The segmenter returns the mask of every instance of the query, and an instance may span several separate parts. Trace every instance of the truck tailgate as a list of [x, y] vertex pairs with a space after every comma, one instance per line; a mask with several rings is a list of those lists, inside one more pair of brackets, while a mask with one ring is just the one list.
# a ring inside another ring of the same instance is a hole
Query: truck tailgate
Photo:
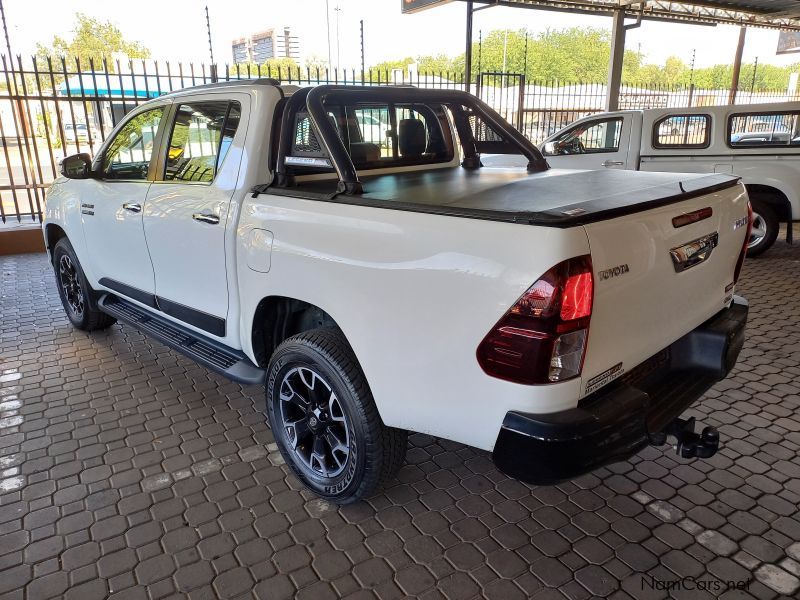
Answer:
[[[743, 185], [738, 184], [708, 194], [603, 221], [584, 224], [590, 246], [595, 279], [594, 298], [588, 343], [582, 376], [582, 395], [587, 395], [637, 366], [704, 322], [729, 304], [733, 293], [734, 270], [742, 249], [747, 229], [747, 197]], [[680, 226], [673, 224], [673, 218], [698, 212], [701, 220]], [[711, 250], [703, 261], [698, 256], [698, 246], [689, 245], [701, 239]]]

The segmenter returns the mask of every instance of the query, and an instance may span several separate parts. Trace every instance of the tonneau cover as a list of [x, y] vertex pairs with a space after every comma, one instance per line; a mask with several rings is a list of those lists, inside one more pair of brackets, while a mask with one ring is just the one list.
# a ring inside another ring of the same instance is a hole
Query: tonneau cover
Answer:
[[[483, 219], [562, 227], [571, 227], [634, 213], [709, 193], [735, 185], [739, 178], [725, 174], [663, 173], [615, 170], [582, 171], [551, 169], [545, 172], [531, 174], [521, 169], [483, 168], [473, 171], [460, 168], [451, 168], [361, 177], [365, 193], [358, 195], [337, 195], [333, 201], [343, 203]], [[303, 182], [296, 192], [320, 192], [330, 188], [330, 182]], [[291, 187], [283, 192], [293, 196]]]

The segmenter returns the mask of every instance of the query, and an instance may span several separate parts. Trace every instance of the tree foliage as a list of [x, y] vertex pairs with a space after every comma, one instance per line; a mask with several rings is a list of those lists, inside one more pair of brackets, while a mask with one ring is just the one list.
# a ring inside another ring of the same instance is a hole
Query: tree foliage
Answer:
[[118, 53], [126, 55], [129, 59], [142, 59], [150, 57], [150, 51], [141, 43], [137, 41], [129, 41], [124, 38], [122, 32], [110, 21], [104, 22], [81, 13], [76, 13], [72, 39], [68, 40], [60, 36], [55, 36], [50, 45], [37, 44], [36, 57], [44, 61], [51, 58], [56, 69], [62, 57], [66, 58], [68, 67], [72, 67], [76, 59], [80, 61], [81, 68], [88, 69], [92, 60], [96, 68], [102, 68], [103, 58], [107, 59], [109, 69], [113, 70], [115, 66], [111, 56]]
[[[527, 81], [604, 83], [607, 79], [610, 56], [610, 32], [604, 29], [575, 27], [562, 29], [549, 29], [541, 33], [531, 33], [524, 29], [514, 30], [494, 30], [483, 36], [482, 41], [473, 43], [472, 74], [473, 81], [479, 72], [525, 73]], [[642, 55], [632, 50], [625, 50], [623, 66], [623, 84], [646, 87], [656, 86], [667, 87], [694, 85], [699, 88], [712, 89], [728, 89], [732, 80], [732, 65], [723, 64], [692, 70], [691, 66], [679, 58], [671, 55], [663, 64], [646, 63]], [[786, 66], [742, 64], [739, 89], [769, 90], [786, 89], [790, 74], [800, 70], [800, 63]], [[436, 73], [440, 72], [463, 73], [465, 64], [464, 53], [454, 56], [445, 55], [408, 57], [376, 64], [371, 68], [380, 70], [405, 69], [416, 61], [420, 73]]]

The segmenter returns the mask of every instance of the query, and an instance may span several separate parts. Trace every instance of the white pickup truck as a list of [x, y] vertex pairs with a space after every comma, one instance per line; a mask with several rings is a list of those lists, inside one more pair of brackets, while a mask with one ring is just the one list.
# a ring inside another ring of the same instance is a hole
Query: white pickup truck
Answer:
[[[756, 256], [769, 248], [777, 238], [780, 224], [800, 220], [800, 103], [782, 103], [687, 108], [670, 108], [600, 113], [578, 120], [545, 140], [541, 147], [550, 165], [559, 168], [586, 169], [623, 169], [662, 172], [727, 173], [739, 176], [747, 189], [753, 208], [753, 224], [747, 256]], [[787, 241], [792, 242], [792, 226], [787, 228]]]
[[[544, 483], [567, 479], [674, 437], [682, 457], [709, 456], [717, 450], [718, 436], [712, 427], [695, 434], [693, 421], [677, 417], [733, 367], [743, 343], [748, 304], [733, 293], [744, 257], [748, 224], [748, 196], [738, 179], [729, 175], [550, 170], [538, 150], [485, 104], [465, 92], [397, 87], [321, 86], [301, 89], [260, 80], [205, 86], [168, 94], [137, 107], [117, 126], [92, 161], [86, 154], [67, 157], [47, 197], [44, 233], [65, 311], [75, 328], [92, 331], [123, 320], [237, 382], [266, 384], [266, 413], [275, 439], [288, 464], [309, 488], [331, 501], [350, 502], [371, 493], [403, 464], [407, 431], [428, 433], [490, 450], [499, 469], [528, 482]], [[515, 153], [528, 158], [523, 169], [482, 169], [480, 153]]]

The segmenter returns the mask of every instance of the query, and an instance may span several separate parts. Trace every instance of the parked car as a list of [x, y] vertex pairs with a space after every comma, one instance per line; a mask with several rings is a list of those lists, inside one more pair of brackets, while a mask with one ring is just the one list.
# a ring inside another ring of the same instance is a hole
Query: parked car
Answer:
[[65, 141], [73, 144], [77, 141], [82, 142], [90, 142], [90, 134], [91, 132], [91, 142], [100, 142], [100, 135], [92, 128], [90, 132], [90, 128], [84, 123], [64, 123], [64, 131]]
[[[745, 255], [749, 200], [738, 178], [725, 174], [681, 174], [551, 170], [536, 147], [477, 98], [461, 91], [389, 87], [322, 86], [301, 89], [261, 80], [215, 84], [172, 93], [142, 104], [120, 122], [93, 159], [85, 154], [69, 156], [48, 194], [43, 229], [64, 309], [73, 326], [90, 332], [122, 320], [235, 381], [266, 386], [266, 413], [276, 442], [288, 465], [307, 487], [330, 501], [349, 502], [370, 494], [402, 465], [409, 430], [443, 437], [490, 451], [498, 468], [527, 482], [548, 483], [570, 478], [672, 438], [682, 457], [711, 456], [719, 440], [713, 427], [696, 434], [694, 422], [678, 416], [733, 367], [743, 343], [748, 304], [733, 293]], [[379, 107], [390, 114], [389, 153], [360, 136], [357, 111]], [[480, 152], [516, 153], [527, 157], [524, 169], [481, 169]], [[476, 139], [469, 121], [478, 120], [487, 139]]]
[[[771, 247], [778, 235], [780, 224], [800, 220], [800, 122], [800, 106], [795, 102], [788, 103], [620, 111], [596, 114], [572, 123], [543, 142], [541, 148], [551, 166], [561, 168], [598, 169], [606, 168], [666, 172], [731, 173], [740, 176], [748, 191], [755, 214], [747, 256], [756, 256]], [[787, 227], [787, 238], [791, 243], [792, 227]]]

